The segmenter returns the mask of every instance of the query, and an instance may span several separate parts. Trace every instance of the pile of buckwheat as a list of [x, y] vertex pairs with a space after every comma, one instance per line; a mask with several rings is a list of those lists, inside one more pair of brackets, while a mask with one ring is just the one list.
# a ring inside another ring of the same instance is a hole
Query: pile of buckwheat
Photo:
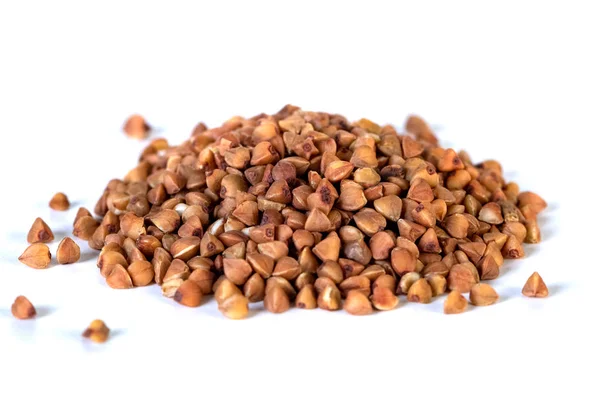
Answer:
[[[110, 181], [93, 211], [103, 219], [97, 221], [87, 209], [79, 209], [72, 234], [100, 252], [97, 266], [109, 286], [120, 290], [157, 283], [165, 295], [186, 306], [197, 307], [213, 292], [222, 313], [233, 320], [248, 316], [248, 303], [264, 301], [264, 309], [278, 314], [291, 308], [337, 310], [343, 308], [351, 314], [362, 315], [396, 308], [403, 294], [411, 302], [429, 303], [432, 298], [450, 292], [444, 303], [444, 313], [463, 313], [468, 305], [462, 293], [469, 292], [472, 305], [492, 305], [499, 297], [491, 286], [481, 282], [498, 278], [504, 260], [524, 257], [523, 243], [538, 243], [541, 238], [536, 216], [547, 206], [544, 200], [533, 192], [521, 192], [517, 183], [504, 181], [501, 164], [492, 160], [474, 164], [466, 152], [439, 147], [437, 138], [421, 117], [409, 116], [404, 132], [363, 119], [353, 123], [340, 115], [304, 111], [288, 105], [274, 115], [261, 114], [248, 119], [236, 116], [215, 129], [199, 123], [188, 140], [178, 146], [170, 146], [165, 139], [154, 139], [141, 154], [138, 165], [121, 178]], [[47, 267], [51, 256], [43, 242], [54, 239], [50, 228], [39, 219], [30, 232], [30, 247], [21, 258], [25, 264], [39, 268]], [[544, 297], [549, 293], [541, 277], [535, 272], [522, 290], [525, 296]], [[127, 133], [141, 139], [151, 129], [140, 116], [126, 124]], [[79, 257], [79, 247], [67, 237], [61, 263], [75, 262]], [[61, 196], [52, 202], [63, 208]]]

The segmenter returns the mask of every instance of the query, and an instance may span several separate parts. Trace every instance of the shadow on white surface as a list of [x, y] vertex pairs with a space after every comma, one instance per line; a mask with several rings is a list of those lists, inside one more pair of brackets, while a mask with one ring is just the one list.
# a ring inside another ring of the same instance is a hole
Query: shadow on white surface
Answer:
[[71, 337], [75, 340], [80, 340], [83, 351], [94, 353], [101, 352], [110, 351], [111, 344], [116, 341], [120, 338], [124, 336], [127, 330], [118, 328], [119, 329], [111, 329], [107, 341], [104, 343], [96, 343], [82, 336], [82, 331], [73, 331], [69, 332], [66, 336]]
[[44, 318], [56, 312], [56, 308], [55, 307], [47, 306], [40, 306], [36, 307], [36, 309], [37, 314], [36, 315], [36, 319], [43, 318]]
[[[557, 284], [553, 284], [547, 285], [549, 294], [548, 293], [548, 297], [554, 297], [560, 294], [564, 294], [564, 292], [568, 291], [569, 285], [564, 283], [555, 283]], [[541, 300], [543, 299], [539, 299], [537, 300]]]
[[82, 252], [80, 256], [80, 260], [77, 262], [85, 262], [95, 260], [98, 258], [98, 254], [97, 253], [87, 252]]

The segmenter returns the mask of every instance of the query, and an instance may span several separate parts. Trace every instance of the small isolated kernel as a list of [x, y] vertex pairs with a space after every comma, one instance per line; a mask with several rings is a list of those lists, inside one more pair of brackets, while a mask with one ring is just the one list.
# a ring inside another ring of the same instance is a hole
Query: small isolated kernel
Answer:
[[540, 298], [547, 297], [549, 293], [547, 286], [538, 272], [534, 272], [528, 279], [524, 286], [522, 290], [522, 295], [529, 297], [538, 297]]
[[102, 343], [106, 342], [109, 336], [109, 329], [102, 320], [93, 320], [87, 329], [83, 332], [82, 336], [96, 343]]
[[123, 129], [126, 135], [132, 138], [137, 139], [144, 139], [148, 137], [149, 132], [151, 128], [142, 116], [137, 114], [134, 114], [128, 118], [124, 124]]
[[18, 296], [15, 300], [11, 308], [11, 311], [14, 317], [21, 320], [34, 318], [36, 315], [36, 309], [28, 299], [24, 296]]
[[48, 225], [40, 218], [36, 218], [29, 231], [27, 238], [28, 243], [32, 244], [37, 243], [48, 243], [54, 241], [54, 235], [52, 231]]
[[32, 268], [39, 269], [44, 269], [48, 267], [50, 263], [51, 259], [51, 254], [48, 246], [42, 243], [36, 243], [29, 246], [23, 253], [19, 258], [20, 262]]
[[63, 193], [59, 193], [61, 192], [55, 194], [52, 198], [49, 203], [49, 207], [54, 210], [59, 211], [65, 211], [69, 209], [70, 205], [70, 203], [67, 196]]

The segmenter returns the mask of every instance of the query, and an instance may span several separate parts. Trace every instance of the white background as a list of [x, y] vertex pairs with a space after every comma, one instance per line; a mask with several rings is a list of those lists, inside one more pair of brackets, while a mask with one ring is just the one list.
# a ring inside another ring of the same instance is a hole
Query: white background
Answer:
[[[409, 398], [542, 398], [552, 395], [571, 398], [597, 398], [598, 323], [597, 177], [600, 94], [598, 53], [599, 15], [592, 2], [393, 2], [213, 2], [193, 5], [172, 1], [159, 5], [148, 2], [0, 2], [0, 390], [2, 399], [57, 398], [182, 398]], [[125, 117], [139, 111], [174, 144], [186, 138], [198, 120], [213, 126], [234, 115], [251, 116], [262, 111], [272, 113], [287, 103], [401, 126], [409, 113], [418, 113], [435, 125], [444, 145], [467, 149], [475, 161], [493, 157], [503, 163], [507, 177], [542, 195], [550, 205], [540, 219], [544, 243], [526, 248], [526, 259], [506, 263], [495, 285], [501, 297], [500, 303], [452, 317], [442, 314], [442, 298], [428, 305], [402, 303], [396, 311], [358, 318], [339, 312], [293, 310], [280, 316], [257, 311], [247, 321], [224, 320], [213, 301], [197, 309], [184, 308], [161, 296], [157, 286], [120, 292], [107, 288], [95, 266], [95, 254], [81, 242], [84, 262], [37, 271], [15, 261], [26, 245], [26, 232], [36, 216], [49, 222], [59, 240], [70, 231], [77, 206], [93, 207], [109, 178], [120, 177], [134, 165], [144, 143], [128, 140], [119, 129]], [[80, 338], [81, 331], [96, 317], [105, 320], [114, 334], [105, 345], [91, 345]], [[537, 269], [549, 285], [551, 297], [541, 300], [523, 298], [519, 293], [527, 277]], [[15, 321], [9, 312], [13, 299], [22, 293], [31, 299], [41, 315], [33, 321]], [[55, 191], [66, 191], [75, 206], [67, 213], [50, 212], [46, 204]]]

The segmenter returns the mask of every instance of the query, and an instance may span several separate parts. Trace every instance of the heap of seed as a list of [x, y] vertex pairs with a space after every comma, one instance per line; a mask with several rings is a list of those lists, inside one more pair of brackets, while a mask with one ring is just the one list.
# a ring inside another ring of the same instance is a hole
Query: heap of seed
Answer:
[[427, 303], [434, 297], [452, 291], [445, 307], [448, 313], [464, 312], [467, 303], [461, 293], [471, 292], [472, 304], [492, 304], [497, 297], [492, 288], [478, 283], [497, 278], [504, 260], [524, 257], [523, 244], [540, 242], [537, 214], [547, 206], [543, 199], [531, 192], [520, 192], [518, 184], [504, 181], [501, 164], [493, 160], [474, 164], [466, 153], [439, 147], [436, 136], [422, 119], [411, 115], [402, 134], [391, 125], [381, 126], [364, 118], [354, 123], [339, 115], [304, 111], [288, 105], [274, 115], [261, 114], [251, 118], [234, 117], [215, 129], [199, 123], [189, 140], [178, 146], [170, 146], [165, 139], [155, 139], [142, 153], [137, 166], [120, 179], [110, 181], [94, 210], [103, 220], [97, 221], [85, 208], [78, 211], [73, 234], [101, 252], [97, 264], [109, 287], [121, 289], [158, 283], [163, 294], [186, 306], [200, 306], [203, 296], [213, 293], [224, 316], [243, 319], [248, 314], [248, 303], [264, 301], [264, 308], [278, 314], [294, 305], [299, 308], [344, 309], [352, 314], [361, 315], [396, 308], [401, 294], [409, 301]]

